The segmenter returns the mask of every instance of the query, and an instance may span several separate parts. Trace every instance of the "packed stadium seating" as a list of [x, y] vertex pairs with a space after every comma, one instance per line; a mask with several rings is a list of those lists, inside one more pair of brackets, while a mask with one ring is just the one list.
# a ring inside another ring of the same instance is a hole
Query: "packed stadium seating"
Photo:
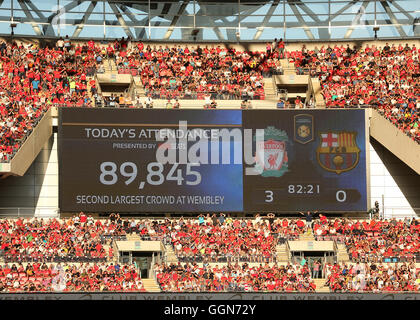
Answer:
[[[344, 246], [349, 256], [350, 263], [325, 264], [321, 270], [328, 287], [332, 292], [392, 292], [420, 290], [420, 274], [414, 263], [420, 261], [420, 223], [418, 219], [361, 220], [320, 216], [310, 224], [299, 218], [234, 218], [220, 214], [201, 215], [196, 218], [167, 219], [137, 218], [124, 219], [116, 214], [102, 220], [83, 213], [71, 218], [33, 219], [0, 219], [0, 292], [43, 291], [146, 291], [135, 265], [113, 264], [112, 240], [125, 240], [129, 234], [137, 234], [141, 240], [157, 240], [172, 248], [179, 263], [157, 264], [154, 268], [160, 289], [167, 292], [248, 291], [312, 292], [317, 289], [308, 264], [279, 264], [276, 248], [288, 240], [297, 240], [309, 232], [319, 241], [332, 240]], [[137, 43], [116, 42], [104, 46], [91, 41], [67, 47], [59, 41], [55, 47], [42, 48], [35, 44], [11, 43], [2, 41], [0, 47], [0, 162], [9, 162], [50, 106], [94, 106], [93, 96], [96, 92], [96, 81], [92, 78], [107, 58], [115, 61], [119, 73], [127, 73], [140, 77], [146, 96], [156, 99], [265, 99], [263, 78], [282, 72], [279, 51], [242, 51], [223, 47], [153, 46]], [[320, 78], [323, 96], [328, 108], [374, 107], [387, 119], [420, 144], [419, 115], [419, 50], [414, 45], [387, 45], [383, 48], [370, 45], [358, 48], [347, 46], [330, 46], [307, 50], [285, 51], [287, 59], [295, 65], [297, 72]]]
[[326, 265], [325, 268], [327, 283], [332, 292], [384, 292], [420, 292], [420, 285], [419, 281], [420, 277], [419, 272], [416, 268], [414, 263], [398, 265], [384, 264], [357, 264], [353, 265], [344, 265], [340, 264]]
[[53, 291], [74, 292], [81, 291], [85, 292], [106, 291], [145, 291], [140, 277], [137, 270], [134, 265], [124, 266], [103, 263], [101, 264], [85, 264], [73, 265], [65, 263], [61, 264], [29, 263], [25, 265], [20, 264], [7, 264], [0, 267], [0, 292], [38, 292]]
[[15, 220], [10, 220], [4, 219], [0, 221], [1, 245], [0, 249], [4, 251], [4, 257], [6, 262], [13, 261], [40, 261], [57, 262], [61, 261], [65, 262], [74, 261], [72, 262], [104, 261], [106, 257], [106, 253], [101, 243], [100, 234], [101, 230], [90, 220], [85, 223], [80, 223], [78, 217], [63, 221], [53, 219], [45, 222], [36, 218], [32, 221], [25, 221], [21, 219]]
[[374, 262], [383, 261], [395, 257], [402, 259], [410, 260], [416, 257], [420, 252], [420, 225], [418, 220], [414, 219], [410, 221], [409, 219], [396, 221], [396, 219], [382, 221], [380, 220], [363, 221], [341, 220], [342, 219], [328, 220], [325, 217], [314, 224], [314, 232], [315, 236], [318, 240], [329, 239], [335, 239], [345, 244], [353, 261]]
[[420, 91], [419, 49], [412, 45], [404, 44], [390, 46], [387, 42], [384, 48], [369, 44], [362, 48], [346, 46], [328, 46], [308, 51], [304, 46], [303, 50], [287, 52], [288, 59], [295, 64], [298, 73], [319, 77], [322, 85], [322, 91], [327, 107], [338, 107], [342, 108], [349, 107], [371, 106], [376, 108], [395, 125], [416, 141], [420, 142], [419, 118], [420, 102], [418, 98]]
[[[167, 244], [171, 244], [180, 262], [224, 262], [231, 261], [254, 262], [275, 262], [275, 246], [287, 240], [295, 240], [308, 231], [308, 227], [302, 219], [276, 219], [270, 223], [268, 219], [242, 219], [214, 215], [202, 216], [197, 219], [165, 219], [161, 220], [143, 219], [121, 219], [118, 215], [109, 219], [95, 219], [82, 213], [70, 219], [4, 219], [0, 221], [0, 249], [6, 261], [14, 262], [35, 261], [49, 262], [72, 261], [76, 262], [105, 261], [110, 254], [103, 249], [103, 244], [108, 244], [114, 238], [124, 238], [127, 234], [136, 233], [144, 240], [160, 240]], [[318, 240], [336, 240], [346, 245], [352, 261], [371, 262], [382, 262], [390, 258], [396, 258], [400, 260], [414, 261], [420, 252], [420, 221], [414, 218], [410, 220], [379, 220], [361, 221], [342, 218], [328, 219], [322, 215], [320, 219], [316, 219], [313, 224], [314, 237]]]
[[262, 52], [245, 52], [219, 47], [214, 48], [203, 47], [191, 48], [178, 46], [169, 48], [168, 46], [150, 47], [141, 43], [125, 51], [116, 51], [116, 63], [120, 73], [130, 73], [134, 75], [140, 75], [147, 96], [151, 95], [153, 98], [170, 99], [177, 97], [185, 99], [204, 99], [205, 95], [209, 94], [211, 98], [224, 99], [264, 99], [263, 78], [262, 72], [269, 73], [274, 62], [270, 61], [267, 63], [267, 55]]
[[241, 291], [270, 292], [274, 291], [279, 292], [283, 291], [288, 292], [314, 292], [316, 287], [311, 278], [310, 271], [306, 265], [269, 266], [268, 264], [251, 267], [246, 264], [241, 265], [237, 264], [233, 265], [200, 267], [196, 264], [172, 265], [157, 265], [155, 269], [158, 281], [163, 291], [177, 292], [224, 291]]
[[[0, 61], [1, 65], [0, 80], [1, 88], [0, 97], [0, 163], [9, 161], [47, 109], [52, 105], [77, 106], [91, 106], [91, 101], [87, 91], [87, 77], [94, 75], [97, 65], [102, 63], [98, 58], [101, 54], [100, 48], [90, 43], [76, 45], [68, 49], [63, 47], [43, 48], [34, 44], [19, 44], [2, 41], [0, 45]], [[91, 88], [95, 86], [93, 82], [89, 84]]]
[[[239, 51], [218, 46], [210, 48], [171, 46], [159, 47], [135, 43], [130, 46], [125, 42], [116, 41], [113, 45], [104, 46], [91, 41], [66, 47], [59, 41], [54, 48], [42, 48], [34, 44], [16, 44], [3, 41], [0, 45], [1, 73], [0, 112], [0, 162], [8, 162], [42, 116], [45, 110], [51, 106], [93, 106], [92, 95], [96, 93], [95, 79], [90, 79], [98, 69], [103, 69], [103, 61], [107, 58], [115, 59], [120, 73], [134, 73], [140, 76], [147, 96], [165, 99], [177, 97], [196, 99], [212, 98], [225, 99], [264, 99], [264, 88], [263, 77], [279, 72], [281, 55], [277, 50], [257, 51]], [[295, 64], [298, 73], [305, 73], [320, 79], [324, 98], [328, 107], [372, 106], [377, 108], [384, 116], [416, 141], [420, 142], [419, 117], [419, 49], [401, 44], [381, 47], [369, 46], [362, 48], [353, 48], [342, 46], [327, 47], [311, 50], [286, 51], [286, 57]]]
[[[142, 240], [161, 240], [165, 244], [173, 247], [178, 259], [178, 264], [163, 263], [154, 267], [161, 291], [289, 291], [310, 292], [316, 289], [308, 264], [277, 264], [275, 246], [287, 240], [295, 240], [312, 229], [317, 241], [336, 240], [346, 245], [351, 261], [348, 265], [325, 263], [321, 273], [327, 280], [327, 284], [332, 291], [419, 291], [419, 273], [415, 266], [420, 257], [420, 223], [417, 219], [407, 220], [369, 220], [363, 221], [339, 218], [329, 219], [322, 215], [313, 222], [312, 228], [301, 219], [264, 218], [258, 215], [253, 220], [212, 215], [189, 219], [125, 219], [114, 213], [107, 219], [95, 219], [90, 215], [81, 213], [71, 218], [63, 219], [3, 219], [0, 224], [0, 256], [6, 264], [0, 268], [0, 290], [9, 292], [20, 291], [51, 291], [64, 280], [66, 291], [105, 290], [112, 291], [143, 290], [140, 277], [132, 265], [111, 264], [115, 254], [109, 244], [114, 240], [124, 240], [131, 234], [138, 234]], [[96, 273], [96, 277], [87, 277], [86, 273]], [[389, 263], [391, 258], [400, 263]], [[105, 246], [109, 247], [109, 251], [105, 252]], [[380, 271], [382, 281], [377, 276]], [[126, 282], [120, 282], [125, 276]]]

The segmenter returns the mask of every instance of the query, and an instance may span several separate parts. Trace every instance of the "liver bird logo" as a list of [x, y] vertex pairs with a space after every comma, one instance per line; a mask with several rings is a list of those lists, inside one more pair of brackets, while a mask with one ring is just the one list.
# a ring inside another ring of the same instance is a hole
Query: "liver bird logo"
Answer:
[[286, 132], [270, 126], [264, 130], [264, 141], [257, 142], [256, 147], [256, 167], [263, 177], [279, 177], [288, 171], [288, 165], [287, 148], [288, 136]]
[[277, 154], [270, 154], [268, 158], [269, 168], [270, 169], [275, 169], [275, 165], [279, 155], [279, 153], [275, 153]]

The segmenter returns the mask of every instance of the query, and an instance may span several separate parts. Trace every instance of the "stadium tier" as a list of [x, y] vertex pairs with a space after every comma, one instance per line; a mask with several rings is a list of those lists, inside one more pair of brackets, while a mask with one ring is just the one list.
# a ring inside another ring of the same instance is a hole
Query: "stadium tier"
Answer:
[[295, 64], [298, 74], [309, 74], [313, 77], [319, 77], [322, 87], [322, 91], [327, 107], [339, 107], [344, 108], [365, 105], [375, 107], [389, 120], [413, 139], [419, 143], [420, 139], [418, 126], [419, 122], [420, 101], [418, 101], [419, 91], [419, 50], [415, 45], [391, 44], [385, 43], [384, 47], [378, 47], [374, 44], [359, 48], [347, 46], [321, 47], [320, 49], [293, 51], [287, 53], [288, 59]]
[[176, 293], [220, 297], [224, 294], [266, 294], [269, 300], [279, 295], [301, 297], [383, 296], [417, 298], [420, 291], [420, 119], [420, 47], [417, 3], [397, 1], [228, 1], [223, 5], [215, 1], [66, 1], [61, 11], [49, 8], [56, 0], [48, 0], [48, 5], [35, 1], [0, 2], [0, 238], [0, 297], [38, 296], [107, 294], [111, 297], [157, 297], [165, 299]]
[[[218, 99], [264, 99], [265, 78], [284, 72], [277, 67], [284, 63], [294, 62], [297, 74], [307, 74], [320, 79], [326, 107], [362, 107], [367, 106], [378, 109], [384, 116], [418, 142], [420, 135], [418, 126], [419, 120], [419, 49], [414, 45], [395, 44], [378, 47], [369, 44], [361, 48], [346, 46], [322, 46], [309, 50], [286, 51], [285, 60], [283, 49], [270, 47], [259, 51], [240, 51], [232, 48], [189, 46], [158, 46], [115, 41], [107, 46], [90, 41], [86, 43], [73, 43], [60, 40], [54, 46], [42, 48], [34, 43], [7, 43], [3, 41], [0, 48], [2, 68], [1, 116], [2, 132], [0, 150], [0, 161], [8, 163], [47, 108], [54, 106], [82, 106], [105, 105], [113, 107], [153, 107], [153, 99], [169, 99], [165, 107], [176, 108], [182, 107], [179, 102], [171, 99], [205, 99], [204, 107], [216, 108]], [[112, 74], [117, 71], [121, 73], [128, 72], [140, 88], [123, 88], [121, 93], [109, 94], [104, 91], [104, 98], [98, 91], [100, 84], [95, 72]], [[271, 103], [272, 107], [310, 108], [315, 106], [313, 100], [305, 93], [293, 98], [280, 96], [278, 103]]]
[[[303, 219], [294, 219], [257, 216], [251, 219], [241, 219], [223, 215], [202, 216], [192, 219], [125, 219], [114, 213], [107, 219], [96, 219], [89, 215], [82, 213], [71, 218], [63, 219], [4, 219], [0, 225], [0, 257], [4, 263], [0, 268], [0, 290], [4, 292], [35, 291], [146, 291], [141, 278], [150, 272], [162, 291], [178, 292], [217, 291], [261, 291], [314, 292], [319, 290], [368, 292], [419, 291], [420, 268], [416, 268], [420, 261], [420, 222], [416, 219], [400, 221], [394, 220], [377, 220], [363, 221], [339, 218], [329, 219], [321, 214], [315, 220], [311, 215]], [[147, 241], [161, 241], [165, 249], [165, 255], [172, 251], [172, 257], [157, 256], [144, 265], [144, 258], [131, 252], [129, 261], [121, 243], [134, 239], [146, 247]], [[325, 244], [344, 245], [347, 252], [327, 257], [304, 246], [307, 239]], [[300, 255], [305, 251], [305, 259]], [[296, 243], [302, 247], [296, 249]]]

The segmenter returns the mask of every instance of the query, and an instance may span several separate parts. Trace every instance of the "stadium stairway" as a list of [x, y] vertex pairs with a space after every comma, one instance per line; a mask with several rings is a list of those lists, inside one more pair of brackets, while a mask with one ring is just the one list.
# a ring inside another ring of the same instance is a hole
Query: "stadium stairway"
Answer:
[[300, 241], [315, 241], [314, 235], [313, 234], [312, 229], [308, 229], [308, 231], [300, 235], [299, 238]]
[[337, 243], [337, 257], [338, 263], [348, 263], [350, 262], [350, 258], [348, 254], [346, 246], [343, 244]]
[[277, 262], [281, 262], [279, 263], [286, 262], [290, 262], [290, 254], [286, 243], [279, 245], [276, 246], [276, 254]]
[[[117, 247], [116, 242], [117, 241], [113, 240], [111, 245], [112, 245], [113, 254], [113, 258], [112, 259], [108, 259], [115, 263], [119, 262], [118, 261], [119, 256], [119, 252]], [[109, 250], [107, 253], [108, 254]]]
[[275, 87], [274, 80], [273, 78], [263, 78], [263, 84], [264, 88], [265, 100], [270, 100], [277, 101], [277, 91]]
[[296, 69], [294, 63], [290, 63], [288, 59], [280, 59], [280, 63], [283, 70], [284, 75], [296, 75]]
[[171, 245], [166, 245], [164, 246], [165, 248], [166, 259], [165, 263], [170, 264], [170, 263], [174, 263], [176, 264], [178, 263], [178, 259]]
[[105, 73], [117, 73], [117, 67], [115, 61], [112, 59], [105, 59], [104, 61], [104, 65]]
[[[110, 258], [108, 254], [109, 254], [109, 252], [110, 246], [105, 244], [104, 243], [103, 248], [106, 253], [107, 261], [112, 262], [114, 262], [114, 258]], [[115, 255], [114, 256], [115, 258]]]
[[144, 286], [144, 289], [148, 292], [161, 292], [160, 288], [158, 284], [155, 279], [151, 278], [142, 278], [142, 282]]
[[325, 108], [325, 101], [323, 96], [320, 82], [318, 78], [309, 78], [309, 80], [310, 90], [311, 90], [314, 97], [314, 100], [316, 108]]
[[330, 292], [330, 288], [329, 287], [325, 285], [326, 279], [324, 278], [315, 278], [313, 280], [316, 286], [316, 292], [319, 293], [325, 293]]
[[139, 235], [137, 234], [127, 234], [126, 236], [126, 240], [129, 241], [141, 241], [141, 239]]
[[144, 87], [141, 80], [140, 76], [134, 76], [133, 79], [134, 79], [136, 94], [137, 94], [141, 97], [143, 97], [145, 96], [145, 92]]
[[87, 84], [88, 82], [87, 89], [87, 94], [89, 98], [90, 98], [92, 102], [92, 106], [96, 107], [96, 103], [91, 91], [91, 87], [90, 84], [89, 84], [92, 79], [95, 79], [95, 77], [87, 77]]

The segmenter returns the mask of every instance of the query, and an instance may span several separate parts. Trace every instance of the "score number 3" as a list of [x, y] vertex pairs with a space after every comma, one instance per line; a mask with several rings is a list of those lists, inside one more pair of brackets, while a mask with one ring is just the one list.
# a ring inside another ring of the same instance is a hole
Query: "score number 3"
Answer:
[[269, 203], [273, 202], [273, 191], [269, 190], [265, 190], [265, 196], [266, 194], [265, 202]]

